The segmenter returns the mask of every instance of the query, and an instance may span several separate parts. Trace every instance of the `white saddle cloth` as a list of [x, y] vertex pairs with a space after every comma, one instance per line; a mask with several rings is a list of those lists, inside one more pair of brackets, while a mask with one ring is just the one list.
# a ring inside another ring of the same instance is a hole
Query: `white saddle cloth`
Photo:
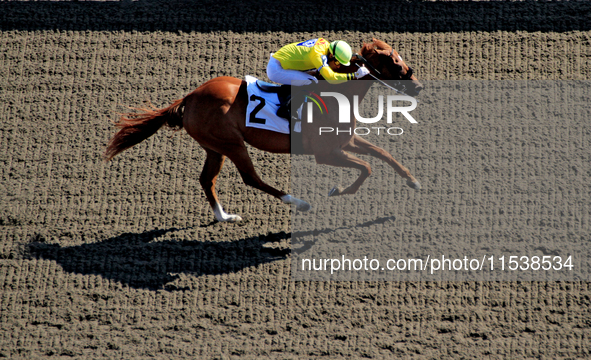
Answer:
[[246, 113], [246, 126], [256, 128], [272, 131], [284, 134], [290, 134], [289, 123], [286, 119], [281, 118], [276, 115], [277, 111], [280, 105], [277, 93], [270, 93], [262, 91], [256, 84], [257, 79], [246, 74], [245, 79], [247, 83], [248, 105]]

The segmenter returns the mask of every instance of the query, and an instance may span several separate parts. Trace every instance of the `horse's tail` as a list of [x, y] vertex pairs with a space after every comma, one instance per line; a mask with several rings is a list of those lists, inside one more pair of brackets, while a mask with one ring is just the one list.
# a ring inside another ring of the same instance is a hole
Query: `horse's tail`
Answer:
[[114, 137], [110, 141], [103, 157], [107, 161], [111, 160], [117, 154], [139, 143], [153, 135], [165, 124], [169, 127], [175, 129], [180, 129], [184, 126], [182, 123], [185, 99], [178, 99], [168, 107], [162, 109], [158, 109], [151, 105], [152, 109], [144, 108], [132, 108], [132, 109], [141, 111], [137, 113], [122, 113], [119, 122], [114, 125], [120, 129]]

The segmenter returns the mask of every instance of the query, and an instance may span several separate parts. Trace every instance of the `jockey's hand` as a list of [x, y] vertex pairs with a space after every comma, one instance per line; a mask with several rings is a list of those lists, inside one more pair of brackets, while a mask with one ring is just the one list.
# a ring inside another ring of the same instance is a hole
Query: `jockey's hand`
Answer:
[[360, 67], [355, 74], [355, 78], [358, 79], [360, 79], [366, 76], [370, 73], [368, 69], [364, 67]]
[[322, 64], [317, 70], [319, 72], [324, 67], [328, 67], [328, 59], [326, 55], [323, 55], [321, 56]]

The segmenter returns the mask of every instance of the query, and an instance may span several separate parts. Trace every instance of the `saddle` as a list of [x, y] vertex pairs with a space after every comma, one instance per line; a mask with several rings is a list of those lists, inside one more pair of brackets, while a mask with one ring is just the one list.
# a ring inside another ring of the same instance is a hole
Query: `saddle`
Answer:
[[289, 85], [282, 85], [274, 84], [260, 80], [257, 80], [256, 84], [259, 89], [265, 92], [278, 94], [278, 98], [280, 103], [276, 115], [287, 120], [291, 123], [291, 121], [300, 121], [298, 114], [292, 114], [292, 102], [294, 102], [296, 108], [300, 108], [305, 101], [305, 92], [306, 86], [299, 86], [295, 87], [299, 90], [295, 92], [295, 97], [292, 98], [293, 88]]
[[282, 85], [270, 83], [262, 80], [257, 80], [256, 83], [258, 87], [262, 90], [266, 92], [272, 93], [283, 94], [289, 95], [291, 93], [291, 89], [290, 85]]

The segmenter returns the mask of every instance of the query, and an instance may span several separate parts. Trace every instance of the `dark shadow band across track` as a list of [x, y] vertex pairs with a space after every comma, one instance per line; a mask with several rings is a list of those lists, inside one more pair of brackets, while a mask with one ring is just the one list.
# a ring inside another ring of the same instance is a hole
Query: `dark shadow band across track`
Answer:
[[[531, 1], [509, 2], [421, 2], [345, 1], [328, 11], [316, 12], [317, 3], [307, 1], [287, 2], [278, 7], [271, 1], [234, 2], [222, 1], [189, 2], [185, 1], [57, 2], [0, 2], [0, 31], [12, 30], [119, 31], [161, 31], [208, 32], [213, 31], [258, 32], [272, 31], [293, 32], [356, 31], [365, 32], [420, 32], [507, 31], [552, 32], [585, 31], [591, 30], [591, 22], [587, 19], [591, 11], [591, 2], [535, 2]], [[273, 16], [268, 17], [269, 9], [273, 9]]]

